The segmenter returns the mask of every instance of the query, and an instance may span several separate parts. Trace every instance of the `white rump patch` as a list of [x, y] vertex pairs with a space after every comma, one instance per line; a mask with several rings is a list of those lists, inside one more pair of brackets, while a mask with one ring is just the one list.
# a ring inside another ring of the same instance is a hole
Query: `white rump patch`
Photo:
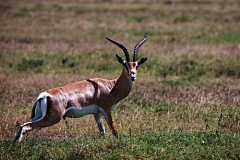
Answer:
[[52, 95], [46, 92], [41, 92], [43, 93], [40, 93], [36, 100], [36, 101], [40, 99], [41, 98], [48, 97], [46, 96], [51, 97], [52, 97]]
[[41, 120], [46, 116], [47, 112], [47, 97], [52, 97], [52, 95], [51, 95], [46, 92], [41, 92], [43, 93], [40, 93], [36, 100], [34, 105], [33, 108], [35, 111], [35, 117], [34, 115], [33, 119], [30, 120], [30, 124], [31, 123], [37, 122]]

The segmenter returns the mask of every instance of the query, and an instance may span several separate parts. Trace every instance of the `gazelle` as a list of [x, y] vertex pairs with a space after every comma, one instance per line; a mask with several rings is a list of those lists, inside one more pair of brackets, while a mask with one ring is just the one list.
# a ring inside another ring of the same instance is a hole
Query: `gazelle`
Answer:
[[129, 53], [126, 47], [122, 44], [107, 37], [106, 38], [111, 42], [121, 48], [125, 54], [126, 60], [125, 62], [122, 57], [117, 54], [116, 55], [117, 60], [123, 67], [122, 73], [118, 79], [111, 80], [107, 80], [99, 78], [89, 79], [69, 84], [63, 87], [53, 88], [41, 93], [37, 98], [33, 106], [31, 117], [30, 121], [21, 125], [20, 129], [14, 138], [13, 142], [21, 142], [25, 137], [27, 132], [37, 129], [50, 126], [55, 124], [59, 122], [62, 118], [65, 119], [66, 117], [75, 118], [81, 117], [88, 114], [94, 114], [94, 116], [98, 126], [100, 132], [105, 133], [105, 130], [102, 121], [101, 116], [103, 115], [106, 121], [114, 136], [118, 136], [118, 133], [112, 119], [111, 111], [119, 101], [127, 97], [131, 90], [136, 79], [137, 71], [138, 67], [145, 62], [148, 58], [144, 57], [137, 61], [137, 57], [138, 51], [141, 45], [148, 39], [146, 35], [135, 47], [132, 62], [130, 59]]

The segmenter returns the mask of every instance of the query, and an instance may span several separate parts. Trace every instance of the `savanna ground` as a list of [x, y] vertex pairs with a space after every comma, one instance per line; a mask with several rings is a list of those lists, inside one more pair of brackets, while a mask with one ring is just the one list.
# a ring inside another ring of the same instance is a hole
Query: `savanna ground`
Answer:
[[[216, 0], [202, 1], [175, 1], [175, 5], [164, 5], [163, 1], [119, 1], [115, 0], [97, 1], [24, 1], [2, 0], [0, 4], [0, 115], [0, 131], [1, 159], [147, 159], [240, 159], [240, 65], [240, 1], [214, 1]], [[89, 115], [79, 119], [67, 119], [67, 124], [63, 121], [54, 126], [31, 132], [22, 144], [10, 144], [20, 125], [29, 120], [33, 102], [39, 93], [47, 89], [64, 85], [73, 82], [89, 78], [99, 77], [107, 79], [114, 79], [120, 75], [122, 68], [115, 58], [116, 53], [123, 55], [122, 51], [104, 38], [108, 36], [125, 44], [132, 53], [135, 44], [147, 34], [149, 38], [139, 51], [139, 57], [148, 56], [148, 61], [139, 68], [138, 78], [130, 95], [124, 100], [120, 102], [112, 113], [114, 121], [120, 135], [118, 139], [112, 136], [109, 128], [105, 125], [107, 134], [104, 138], [100, 136], [93, 116]]]

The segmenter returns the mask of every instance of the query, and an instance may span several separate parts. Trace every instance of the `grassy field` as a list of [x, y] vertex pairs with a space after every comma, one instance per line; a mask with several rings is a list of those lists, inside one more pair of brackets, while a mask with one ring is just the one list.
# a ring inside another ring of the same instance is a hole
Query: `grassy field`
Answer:
[[[163, 1], [137, 1], [133, 0], [121, 1], [116, 0], [90, 1], [11, 1], [0, 1], [0, 137], [0, 159], [240, 159], [240, 29], [240, 1], [218, 1], [214, 0], [202, 1], [198, 0], [194, 1], [186, 0], [176, 1], [174, 5], [164, 5]], [[108, 79], [115, 79], [121, 74], [122, 66], [116, 61], [115, 54], [123, 55], [121, 50], [106, 40], [106, 36], [119, 41], [126, 45], [131, 54], [136, 43], [142, 39], [144, 35], [148, 35], [149, 39], [141, 48], [139, 52], [139, 57], [148, 56], [148, 61], [139, 68], [138, 78], [131, 93], [127, 98], [120, 102], [112, 113], [114, 122], [120, 134], [120, 138], [114, 138], [104, 120], [107, 133], [104, 138], [100, 136], [93, 116], [89, 115], [82, 118], [63, 121], [54, 126], [31, 132], [22, 144], [10, 144], [20, 125], [29, 120], [33, 103], [38, 94], [47, 89], [60, 86], [80, 80], [97, 77]]]

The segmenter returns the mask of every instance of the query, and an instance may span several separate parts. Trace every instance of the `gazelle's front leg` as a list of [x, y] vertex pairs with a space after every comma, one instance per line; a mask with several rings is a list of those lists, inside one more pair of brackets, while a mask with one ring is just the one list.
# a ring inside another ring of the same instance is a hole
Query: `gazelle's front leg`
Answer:
[[95, 119], [99, 129], [100, 132], [103, 136], [105, 133], [105, 129], [102, 123], [101, 113], [98, 113], [94, 114]]
[[104, 115], [106, 121], [108, 125], [111, 130], [113, 135], [117, 137], [118, 137], [118, 133], [112, 119], [111, 112], [112, 111], [107, 111], [106, 114], [106, 116]]

